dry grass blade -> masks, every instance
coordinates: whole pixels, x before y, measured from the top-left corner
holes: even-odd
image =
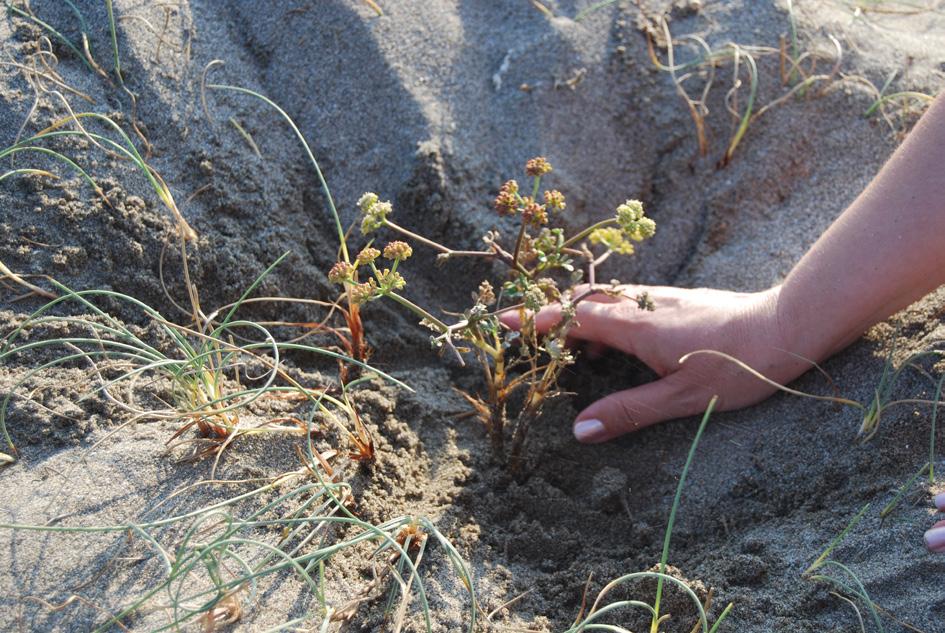
[[[816,395],[803,392],[787,387],[768,378],[745,363],[734,357],[722,352],[714,350],[696,350],[685,355],[678,360],[681,365],[694,356],[705,355],[718,357],[728,361],[736,365],[740,368],[763,382],[776,389],[793,395],[825,401],[833,402],[854,407],[860,409],[866,408],[861,403],[841,397]]]
[[[363,0],[379,17],[385,15],[382,9],[379,5],[375,0]]]
[[[261,158],[262,156],[258,146],[253,138],[235,118],[231,116],[228,120],[232,126],[233,126],[257,157]]]
[[[45,298],[52,299],[57,298],[57,295],[51,292],[30,283],[12,271],[0,260],[0,276],[10,280],[29,290],[32,293]]]

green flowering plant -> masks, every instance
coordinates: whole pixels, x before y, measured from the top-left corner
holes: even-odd
[[[391,203],[368,191],[360,199],[361,231],[366,237],[385,229],[437,252],[439,263],[458,258],[480,258],[496,262],[505,270],[496,280],[483,280],[472,294],[472,305],[449,324],[404,296],[406,281],[397,268],[413,254],[410,244],[399,240],[390,242],[380,251],[369,243],[352,262],[338,261],[329,272],[329,280],[343,286],[348,300],[355,307],[382,298],[393,300],[419,316],[423,325],[433,331],[431,341],[434,348],[450,352],[462,365],[469,354],[476,358],[484,376],[485,392],[476,395],[461,392],[487,431],[496,459],[507,462],[514,471],[523,469],[526,434],[550,398],[560,394],[557,383],[563,369],[574,362],[573,352],[565,345],[568,333],[575,323],[578,304],[594,293],[613,291],[611,285],[598,286],[595,269],[613,254],[632,255],[636,244],[654,235],[656,226],[636,200],[629,200],[617,207],[614,215],[568,236],[564,228],[549,225],[568,209],[564,195],[556,189],[541,190],[541,179],[553,170],[549,162],[541,156],[527,161],[524,174],[531,180],[529,189],[522,192],[516,179],[505,181],[493,203],[498,216],[515,220],[512,236],[493,229],[484,235],[485,250],[454,250],[396,224]],[[549,330],[539,333],[534,316],[552,301],[561,304],[561,320]],[[501,316],[515,312],[521,327],[516,331],[504,326]],[[645,296],[636,299],[640,309],[653,309],[653,303]],[[390,263],[389,269],[376,264],[382,258]]]

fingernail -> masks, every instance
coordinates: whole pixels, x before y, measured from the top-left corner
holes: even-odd
[[[928,549],[933,552],[941,552],[945,551],[945,527],[935,527],[925,532],[924,539]]]
[[[573,431],[576,438],[579,442],[593,442],[601,439],[605,432],[605,427],[602,422],[596,419],[588,419],[577,421],[574,426]]]
[[[942,494],[935,495],[933,499],[934,504],[939,511],[945,511],[945,493],[940,493]]]

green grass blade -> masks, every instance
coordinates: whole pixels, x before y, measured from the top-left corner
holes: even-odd
[[[208,88],[219,90],[227,90],[252,96],[262,101],[277,111],[288,124],[301,143],[316,173],[334,220],[343,256],[346,262],[350,261],[346,243],[345,234],[338,211],[326,180],[314,155],[308,143],[290,116],[278,105],[274,101],[259,93],[243,87],[221,84],[207,84]]]
[[[910,488],[914,485],[917,480],[925,471],[931,467],[931,463],[926,462],[920,469],[915,472],[905,484],[901,486],[894,498],[881,510],[880,515],[881,519],[885,519],[890,514],[894,511]]]
[[[808,575],[819,568],[826,562],[827,558],[831,553],[860,521],[868,510],[871,504],[867,503],[863,507],[851,520],[847,525],[830,543],[821,555],[804,571],[802,575]]]
[[[930,436],[929,457],[928,467],[929,469],[929,483],[934,485],[934,480],[935,474],[934,467],[936,456],[936,440],[937,418],[937,413],[941,396],[942,389],[945,382],[945,372],[936,384],[936,390],[933,400]]]
[[[707,425],[712,412],[717,404],[718,397],[714,396],[709,403],[698,428],[696,435],[692,443],[678,483],[665,533],[659,568],[661,574],[658,578],[653,617],[651,623],[651,633],[658,633],[659,610],[663,587],[663,577],[665,573],[672,533],[678,508],[681,501],[683,487],[701,437]]]
[[[85,56],[80,50],[72,41],[46,22],[16,7],[8,0],[6,4],[9,12],[31,21],[48,31],[51,35],[62,43],[73,52],[86,67],[94,73],[95,70]]]

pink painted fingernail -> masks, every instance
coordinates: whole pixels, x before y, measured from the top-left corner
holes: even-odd
[[[935,527],[925,532],[924,538],[927,548],[932,552],[945,552],[945,527]]]
[[[941,493],[934,496],[933,499],[934,504],[939,511],[945,511],[945,493]]]
[[[577,440],[584,443],[589,442],[599,441],[605,433],[606,429],[602,422],[596,419],[587,419],[576,422],[573,429],[574,434]]]

